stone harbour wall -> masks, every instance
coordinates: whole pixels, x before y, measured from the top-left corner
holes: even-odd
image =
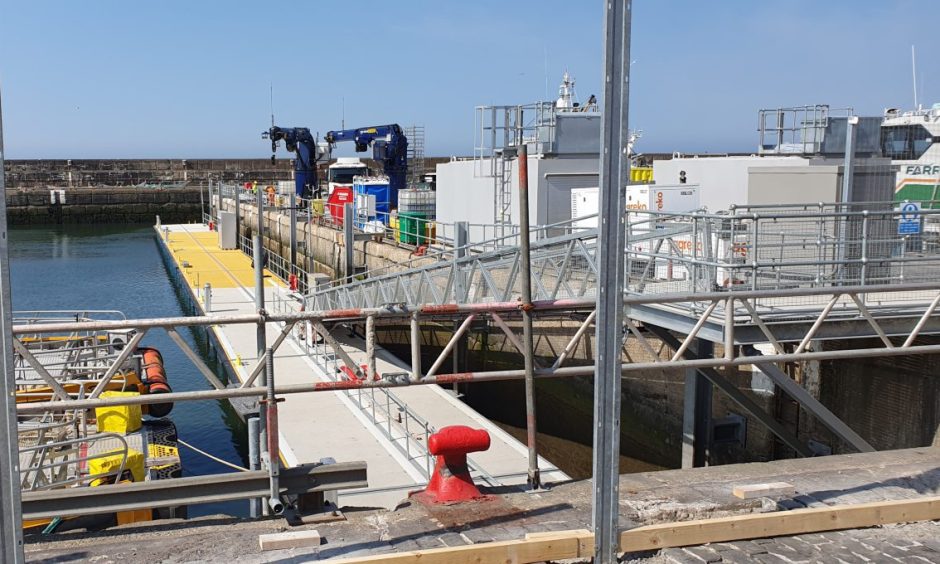
[[[118,188],[100,187],[94,188],[7,190],[6,195],[7,215],[10,225],[81,223],[132,223],[153,224],[157,215],[166,223],[187,223],[201,220],[200,188],[185,188],[163,189],[132,187]]]

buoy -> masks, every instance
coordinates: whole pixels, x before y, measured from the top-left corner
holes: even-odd
[[[172,392],[167,379],[162,356],[156,348],[140,347],[136,350],[142,354],[143,360],[143,370],[145,378],[143,382],[146,394],[163,394]],[[148,414],[154,417],[164,417],[172,411],[173,405],[172,401],[165,403],[156,403],[146,405]]]

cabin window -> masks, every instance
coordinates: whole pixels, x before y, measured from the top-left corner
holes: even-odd
[[[368,169],[360,167],[354,168],[341,168],[329,169],[329,181],[340,184],[352,184],[354,176],[365,175],[368,173]]]
[[[918,160],[929,148],[933,142],[933,138],[926,128],[920,125],[901,125],[897,126],[887,126],[881,128],[881,145],[884,156],[896,160]]]

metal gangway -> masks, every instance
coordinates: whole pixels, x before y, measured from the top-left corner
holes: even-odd
[[[925,231],[914,235],[897,233],[901,215],[890,201],[860,204],[820,204],[736,207],[717,213],[669,213],[627,210],[626,298],[668,297],[629,307],[630,317],[643,322],[659,322],[674,330],[691,329],[698,325],[723,325],[726,316],[743,329],[736,336],[749,342],[773,342],[760,326],[790,324],[808,329],[818,322],[814,337],[823,338],[827,322],[849,322],[853,329],[842,329],[841,337],[905,334],[901,327],[875,329],[876,319],[894,320],[916,314],[932,303],[932,291],[914,289],[915,285],[934,282],[940,270],[940,232],[929,230],[940,218],[933,210],[920,212]],[[442,255],[437,263],[371,276],[353,283],[340,284],[308,295],[307,310],[322,310],[408,306],[478,305],[517,302],[522,299],[521,252],[513,237],[507,246],[478,253],[471,244]],[[572,223],[552,227],[568,233],[538,240],[530,246],[533,301],[576,305],[593,300],[597,291],[597,229],[575,229]],[[714,295],[732,297],[747,291],[761,296],[735,302],[734,311],[726,311],[727,300],[712,300]],[[865,287],[866,291],[843,291],[852,287]]]

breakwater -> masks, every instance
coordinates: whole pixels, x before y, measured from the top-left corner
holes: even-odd
[[[240,182],[252,180],[267,182],[291,179],[291,159],[280,159],[273,162],[268,159],[31,159],[5,161],[4,165],[8,219],[14,225],[49,224],[88,224],[95,223],[152,225],[157,214],[163,221],[181,223],[201,220],[202,202],[207,198],[206,187],[209,181]]]
[[[288,159],[278,159],[273,163],[268,159],[26,159],[5,161],[6,189],[84,188],[105,186],[118,187],[145,185],[174,185],[204,183],[209,180],[229,182],[256,180],[263,182],[291,179],[292,161]]]
[[[7,215],[9,223],[14,225],[63,224],[152,224],[158,214],[163,221],[183,223],[201,220],[201,194],[205,187],[190,187],[167,189],[140,187],[101,187],[94,188],[6,190]]]

